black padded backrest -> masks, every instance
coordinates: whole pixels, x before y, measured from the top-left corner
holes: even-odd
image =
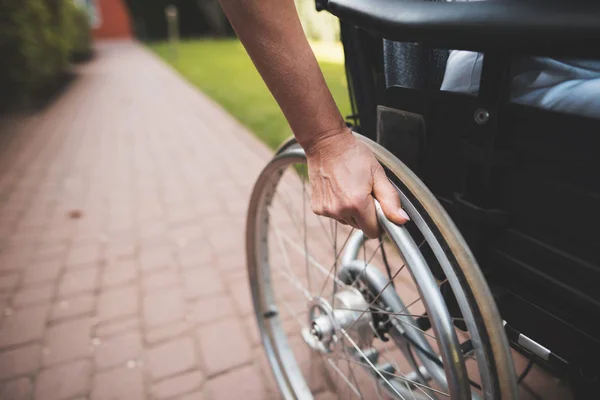
[[[396,42],[389,40],[384,40],[383,46],[384,58],[384,66],[386,78],[386,86],[400,86],[415,89],[424,90],[431,89],[435,90],[440,89],[444,74],[449,51],[441,49],[433,49],[422,44],[416,43],[406,43]],[[440,0],[422,0],[435,2]]]
[[[421,44],[411,43],[403,43],[384,40],[384,63],[387,87],[394,86],[400,86],[413,89],[426,90],[438,90],[441,86],[449,53],[449,50],[439,49],[433,49]]]

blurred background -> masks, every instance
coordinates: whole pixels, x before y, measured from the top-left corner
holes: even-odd
[[[248,199],[256,178],[276,147],[292,134],[278,107],[241,46],[216,0],[1,0],[0,5],[0,400],[69,400],[206,399],[272,399],[280,397],[264,357],[254,319],[246,274],[243,236]],[[338,20],[326,13],[317,13],[312,0],[295,0],[301,19],[335,100],[344,115],[350,113]],[[524,398],[569,397],[568,392],[559,384],[547,386],[536,369],[522,387]]]
[[[3,110],[21,110],[39,107],[72,78],[72,64],[91,59],[93,52],[94,40],[138,39],[173,66],[187,79],[221,104],[238,119],[253,130],[272,148],[276,147],[290,132],[280,112],[238,41],[217,0],[68,0],[36,0],[24,1],[8,0],[2,3],[2,24],[0,36],[4,44],[0,78],[1,85],[0,100]],[[323,68],[324,73],[339,106],[346,114],[349,108],[343,60],[343,53],[339,38],[339,24],[334,16],[316,11],[312,0],[296,0],[297,8],[307,35]],[[177,11],[176,31],[180,41],[175,54],[169,43],[169,27],[165,9],[171,4]]]

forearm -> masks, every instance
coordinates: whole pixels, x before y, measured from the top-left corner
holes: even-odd
[[[293,0],[220,0],[224,10],[262,77],[281,108],[300,144],[305,148],[311,148],[318,140],[345,132],[344,121],[330,93],[314,55],[305,36],[297,14]]]

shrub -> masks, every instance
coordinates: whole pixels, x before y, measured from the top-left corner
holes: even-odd
[[[70,60],[75,61],[79,61],[86,60],[92,56],[92,36],[89,21],[89,17],[86,11],[70,1],[66,1],[66,6],[64,9],[63,28],[65,32],[65,36],[68,37],[69,55]]]
[[[82,21],[76,22],[82,12],[69,0],[1,0],[0,5],[0,48],[2,52],[0,63],[0,108],[19,108],[32,106],[36,98],[56,85],[61,75],[66,71],[70,57],[75,49],[85,49],[84,40],[86,33],[89,47],[89,26],[83,35],[78,30],[82,29]]]

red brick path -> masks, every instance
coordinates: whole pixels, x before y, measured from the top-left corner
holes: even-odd
[[[93,400],[187,398],[233,398],[227,394],[239,386],[240,379],[246,379],[244,391],[246,398],[261,399],[269,397],[258,337],[250,311],[242,241],[247,200],[254,180],[271,153],[219,107],[195,90],[140,46],[129,42],[100,43],[98,58],[82,68],[79,78],[49,109],[36,116],[3,120],[0,135],[0,245],[0,399],[50,399],[88,398]],[[79,219],[68,218],[69,211],[81,209],[83,214]]]
[[[51,107],[37,116],[0,120],[0,400],[44,400],[235,399],[270,399],[276,397],[255,328],[245,269],[243,239],[246,205],[253,182],[272,153],[222,110],[140,46],[131,42],[100,43],[98,58],[81,69],[79,78]],[[69,218],[70,210],[82,210],[81,218]]]

